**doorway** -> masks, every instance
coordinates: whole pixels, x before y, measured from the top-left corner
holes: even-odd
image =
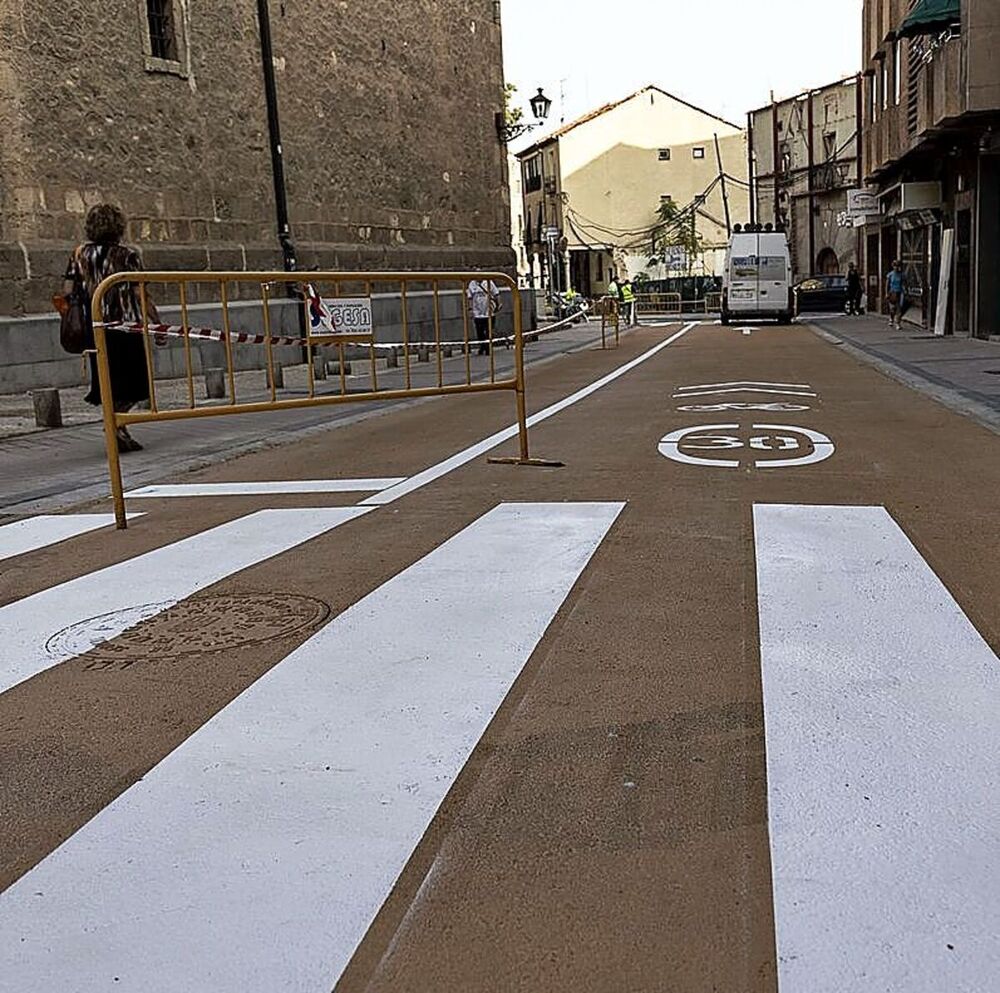
[[[954,335],[971,335],[972,248],[972,210],[959,210],[956,215],[956,240],[955,285],[953,300],[953,325]]]

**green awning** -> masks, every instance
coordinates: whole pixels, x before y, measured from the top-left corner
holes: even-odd
[[[917,36],[941,31],[961,22],[961,0],[919,0],[904,20],[898,32],[899,37]]]

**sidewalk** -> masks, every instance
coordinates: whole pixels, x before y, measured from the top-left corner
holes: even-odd
[[[886,318],[874,316],[854,317],[821,317],[811,320],[805,314],[803,318],[824,337],[842,346],[894,378],[933,397],[948,407],[1000,432],[1000,342],[952,336],[939,337],[917,326],[905,324],[901,330],[894,329]]]
[[[22,417],[19,422],[29,433],[13,431],[6,437],[0,432],[0,516],[51,512],[78,502],[107,496],[108,486],[102,427],[97,410],[82,403],[83,389],[61,391],[66,425],[61,429],[38,431]],[[181,472],[225,460],[242,453],[280,444],[365,417],[388,406],[378,401],[334,407],[289,410],[230,418],[205,418],[145,426],[135,431],[148,446],[146,451],[130,454],[122,464],[128,486],[146,485]],[[525,359],[528,367],[600,343],[600,325],[588,324],[559,330],[526,346]],[[264,372],[246,372],[237,376],[238,395],[247,401],[266,399]],[[165,406],[175,405],[187,395],[184,381],[158,381],[157,391]],[[12,428],[18,419],[8,414],[31,403],[28,393],[0,398],[0,416]],[[305,396],[305,366],[286,368],[285,396]],[[436,363],[412,363],[413,386],[429,385],[436,380]],[[460,352],[442,364],[446,382],[464,380],[465,364]],[[349,391],[366,390],[370,385],[366,362],[355,362],[355,375],[348,378]],[[509,375],[513,364],[513,350],[496,348],[496,376]],[[402,370],[380,370],[380,387],[402,386]],[[472,354],[473,380],[489,377],[488,360]],[[339,381],[334,378],[317,383],[317,393],[339,392]]]

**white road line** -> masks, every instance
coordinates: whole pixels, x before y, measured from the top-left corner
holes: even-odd
[[[404,476],[387,478],[238,482],[149,485],[126,493],[126,497],[133,499],[144,498],[230,496],[293,494],[348,493],[359,492],[378,492],[406,481]]]
[[[499,445],[517,436],[519,427],[515,424],[452,456],[438,464],[416,474],[397,486],[385,490],[363,501],[362,505],[379,506],[388,504],[436,480],[488,452]],[[653,357],[697,326],[701,322],[690,322],[678,332],[658,344],[646,352],[598,380],[528,418],[528,427],[536,425],[588,397],[626,374]]]
[[[17,993],[134,991],[238,990],[242,993],[327,993],[334,986],[463,766],[555,615],[624,506],[618,503],[502,505],[346,611],[257,682],[0,897],[0,973]]]
[[[681,391],[698,390],[713,388],[732,387],[770,387],[791,389],[808,390],[812,388],[810,384],[796,384],[760,381],[735,381],[719,383],[702,384],[679,387]]]
[[[367,508],[334,508],[261,511],[40,592],[0,608],[0,693],[41,672],[78,654],[81,639],[93,647],[116,636],[200,590],[314,538],[366,513]],[[98,618],[81,638],[69,639],[78,649],[68,650],[63,643],[47,644],[59,632],[93,618]]]
[[[73,515],[40,515],[11,523],[0,527],[0,560],[28,553],[114,524],[114,516],[109,514],[77,514]],[[128,514],[130,520],[143,515],[139,514]]]
[[[1000,973],[1000,661],[884,508],[757,506],[754,510],[767,752],[769,810],[780,988],[783,993],[903,991],[911,993],[994,990]]]
[[[758,393],[809,398],[817,397],[816,392],[802,392],[795,390],[773,389],[758,387],[740,387],[732,388],[712,389],[694,392],[675,393],[672,399],[689,399],[695,397],[742,393]]]

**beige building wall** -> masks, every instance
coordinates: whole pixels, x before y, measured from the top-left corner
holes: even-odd
[[[661,199],[668,197],[681,209],[707,190],[718,177],[719,170],[713,136],[718,133],[724,171],[741,181],[727,185],[733,222],[746,221],[748,214],[747,153],[745,134],[738,128],[655,89],[649,89],[566,133],[559,139],[566,232],[570,247],[614,248],[616,257],[652,255],[652,236],[614,233],[647,231],[656,224]],[[707,248],[724,247],[727,241],[721,185],[710,193],[696,224]],[[714,271],[714,252],[708,251],[703,262],[705,272]]]

